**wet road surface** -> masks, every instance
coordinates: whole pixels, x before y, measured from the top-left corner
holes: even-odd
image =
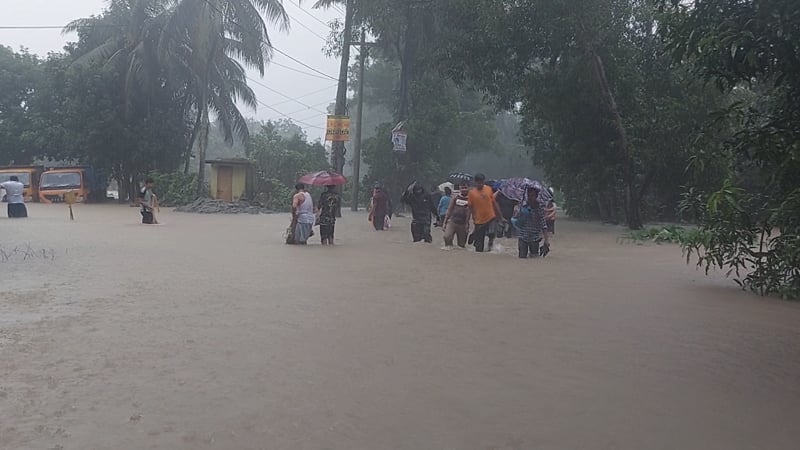
[[[440,250],[441,233],[435,232],[436,245],[411,244],[406,221],[397,219],[391,232],[373,233],[363,214],[346,214],[337,227],[338,247],[292,247],[281,244],[288,216],[210,216],[163,212],[156,227],[139,226],[136,208],[78,205],[74,224],[63,205],[31,205],[29,221],[0,220],[0,247],[9,259],[0,263],[0,448],[5,449],[670,449],[798,449],[800,432],[800,305],[743,293],[722,277],[707,278],[684,263],[677,246],[619,244],[620,228],[561,220],[551,256],[544,260],[516,260],[510,240],[503,255]]]

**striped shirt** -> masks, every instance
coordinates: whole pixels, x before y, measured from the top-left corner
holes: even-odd
[[[519,239],[525,242],[533,242],[541,240],[544,233],[547,229],[544,210],[541,206],[531,207],[527,204],[516,209],[514,216],[517,219],[515,223],[519,231]]]

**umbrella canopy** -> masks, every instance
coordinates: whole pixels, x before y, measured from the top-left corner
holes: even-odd
[[[540,203],[546,204],[552,200],[552,194],[546,187],[544,184],[536,180],[532,180],[528,178],[521,177],[519,178],[511,178],[503,181],[499,189],[499,191],[509,199],[521,202],[525,200],[526,191],[532,187],[539,190],[539,194],[538,198]]]
[[[449,175],[447,181],[454,184],[454,185],[458,185],[463,182],[471,183],[473,179],[473,175],[459,172],[454,172]]]
[[[444,192],[444,189],[447,187],[454,191],[456,188],[454,184],[450,182],[446,182],[439,185],[438,188],[440,191]]]
[[[337,173],[328,171],[321,171],[314,173],[305,175],[298,180],[301,183],[308,185],[318,186],[339,185],[343,185],[347,183],[347,179],[343,176]]]

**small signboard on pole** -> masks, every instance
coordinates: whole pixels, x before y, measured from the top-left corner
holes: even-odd
[[[76,199],[76,195],[75,191],[69,191],[64,194],[64,199],[65,201],[68,205],[70,217],[70,221],[74,221],[73,204],[75,203]]]
[[[406,145],[407,139],[407,133],[402,129],[406,121],[401,121],[393,128],[392,133],[391,139],[393,147],[393,151],[400,153],[405,153],[407,149]]]
[[[335,142],[337,141],[342,142],[350,140],[350,120],[349,116],[333,115],[327,115],[326,134],[325,140]]]

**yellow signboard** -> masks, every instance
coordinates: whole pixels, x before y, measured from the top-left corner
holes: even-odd
[[[326,134],[325,141],[350,141],[350,120],[349,116],[329,115],[327,118]]]

